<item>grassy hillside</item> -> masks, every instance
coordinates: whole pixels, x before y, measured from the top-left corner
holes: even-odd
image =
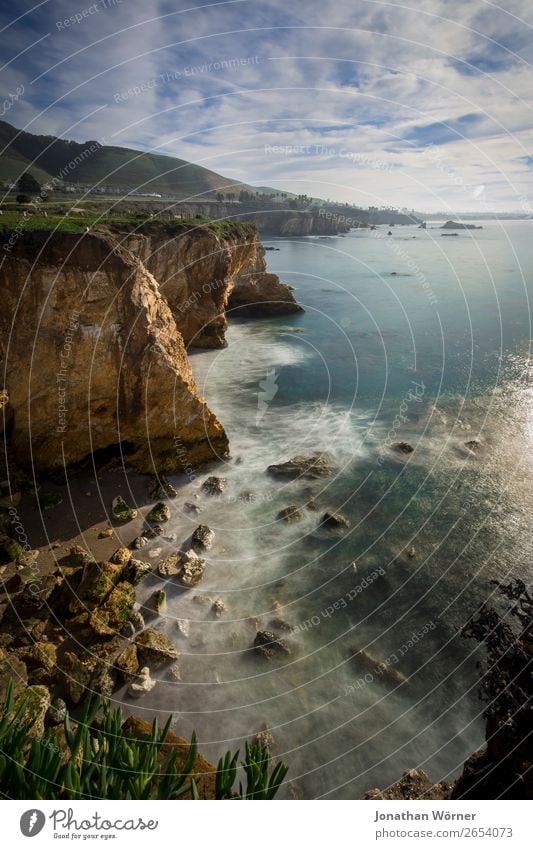
[[[16,181],[26,168],[40,182],[63,176],[66,182],[119,187],[123,190],[135,189],[139,191],[166,194],[182,199],[219,191],[236,191],[249,187],[195,164],[173,157],[146,153],[131,149],[112,146],[98,146],[98,142],[90,141],[81,143],[19,131],[6,122],[0,121],[0,181]]]

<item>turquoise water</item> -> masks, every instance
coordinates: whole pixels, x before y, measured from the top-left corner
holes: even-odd
[[[202,393],[228,429],[233,458],[216,472],[228,480],[228,492],[219,500],[198,496],[202,519],[218,534],[199,592],[170,594],[165,626],[181,650],[182,682],[161,683],[142,706],[176,712],[176,729],[186,736],[195,727],[203,752],[214,759],[266,725],[274,736],[274,752],[291,766],[286,797],[359,798],[371,787],[388,785],[407,768],[424,767],[436,781],[456,775],[464,759],[483,742],[482,706],[477,698],[476,647],[457,636],[463,622],[492,591],[489,580],[530,572],[533,489],[531,398],[529,384],[530,312],[533,231],[529,222],[483,222],[483,229],[444,238],[435,223],[426,231],[410,227],[354,232],[342,237],[274,241],[267,256],[269,268],[294,287],[305,314],[280,319],[231,323],[226,350],[196,353],[191,360]],[[331,479],[280,483],[265,473],[267,465],[311,449],[333,453],[340,471]],[[269,663],[250,652],[257,625],[265,627],[277,615],[297,627],[287,638],[293,654]],[[367,682],[349,655],[356,646],[409,678],[403,687],[376,674]],[[338,536],[317,531],[318,519],[326,509],[340,510],[350,521],[350,530]],[[319,511],[306,510],[303,522],[288,526],[275,520],[281,507],[304,504],[312,497]],[[223,599],[228,611],[216,620],[194,594]],[[182,513],[175,521],[178,538],[185,538],[198,522]],[[399,457],[388,446],[399,440],[411,442],[415,452]],[[183,501],[192,500],[206,473],[183,487]],[[189,619],[190,637],[179,636],[174,618]],[[464,445],[470,440],[480,441],[475,453]],[[239,500],[243,492],[253,492],[254,501]]]

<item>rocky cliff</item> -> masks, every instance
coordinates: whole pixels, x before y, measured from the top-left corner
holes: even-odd
[[[119,236],[123,245],[140,258],[158,282],[187,346],[205,348],[224,347],[227,322],[226,310],[232,313],[238,311],[254,317],[294,313],[303,310],[294,300],[290,287],[280,282],[277,276],[266,272],[265,252],[254,224],[237,223],[220,234],[214,229],[202,226],[186,228],[173,232],[171,227],[146,225],[129,232],[123,230]]]
[[[23,235],[5,257],[0,274],[3,292],[3,307],[0,317],[2,369],[12,417],[9,438],[17,462],[48,471],[78,463],[95,452],[127,452],[129,461],[141,471],[163,470],[180,471],[184,456],[193,465],[228,454],[228,443],[223,428],[197,393],[183,341],[171,312],[155,278],[136,257],[111,238],[103,235],[36,232]]]
[[[291,209],[274,203],[256,202],[227,203],[210,201],[180,203],[173,205],[173,214],[180,214],[193,218],[197,215],[213,220],[234,219],[244,220],[256,226],[262,236],[301,237],[317,235],[335,235],[348,232],[352,227],[366,226],[367,215],[365,210],[354,211],[345,207],[328,207],[328,215],[325,209],[316,207],[305,209]],[[154,213],[159,209],[154,205]]]
[[[71,233],[29,232],[18,236],[5,254],[0,276],[4,294],[0,325],[1,364],[5,382],[4,421],[8,423],[8,441],[18,464],[49,472],[80,463],[94,455],[127,455],[127,462],[143,472],[178,472],[228,455],[228,442],[223,428],[197,392],[185,346],[218,347],[225,345],[226,308],[246,309],[253,316],[300,310],[289,287],[265,271],[264,250],[253,225],[237,225],[218,232],[208,228],[182,228],[178,233],[150,224],[141,231]]]

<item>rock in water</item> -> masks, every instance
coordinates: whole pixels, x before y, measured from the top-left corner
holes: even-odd
[[[197,514],[201,513],[201,509],[198,505],[191,502],[185,502],[184,504],[184,508],[187,512],[198,515]]]
[[[286,620],[282,618],[275,618],[270,621],[269,626],[274,629],[279,630],[290,632],[294,630],[293,626]]]
[[[335,473],[337,469],[336,463],[332,455],[326,452],[316,452],[303,455],[298,455],[281,464],[270,465],[267,470],[271,474],[277,477],[284,478],[300,478],[312,479],[328,477]]]
[[[209,476],[204,482],[201,487],[203,492],[209,495],[217,495],[221,494],[225,491],[227,483],[225,479],[222,479],[216,476]]]
[[[190,634],[190,625],[189,620],[181,619],[177,619],[176,622],[177,629],[184,637],[189,638]]]
[[[121,496],[116,496],[112,502],[112,516],[115,521],[122,522],[127,522],[133,519],[137,516],[137,509],[129,507]]]
[[[213,601],[211,608],[214,614],[217,618],[221,616],[226,610],[226,606],[223,600],[217,599]]]
[[[405,441],[401,441],[392,444],[391,447],[392,450],[399,454],[404,454],[406,455],[412,453],[414,450],[413,446],[409,443]]]
[[[258,631],[255,638],[254,643],[255,652],[264,657],[269,658],[279,655],[288,655],[292,652],[285,642],[277,637],[273,632],[267,631]]]
[[[284,521],[287,523],[295,523],[301,521],[304,517],[303,511],[299,507],[295,506],[290,506],[283,509],[277,514],[277,519]]]
[[[178,575],[178,581],[184,586],[188,588],[195,587],[202,580],[205,569],[205,561],[199,558],[194,551],[190,550],[184,555],[181,569]]]
[[[192,545],[198,547],[205,549],[211,549],[215,536],[214,531],[205,525],[199,525],[194,532],[192,536]]]
[[[472,452],[476,452],[481,447],[481,443],[480,440],[474,439],[468,441],[464,443],[465,447]]]
[[[160,561],[157,567],[157,572],[159,576],[165,579],[177,576],[181,569],[181,559],[180,555],[169,555]]]
[[[159,614],[164,613],[167,607],[167,597],[165,591],[161,590],[156,590],[145,603],[145,607],[152,612],[159,615]]]
[[[125,547],[121,547],[114,552],[110,559],[110,563],[126,566],[129,562],[131,558],[131,550]]]
[[[161,632],[153,628],[147,628],[135,638],[135,643],[140,663],[157,667],[162,665],[167,662],[177,660],[180,655],[170,640]]]
[[[154,523],[167,522],[170,518],[170,510],[167,504],[163,502],[158,502],[150,511],[147,516],[146,519],[147,522]]]
[[[176,489],[167,479],[163,474],[162,476],[152,478],[149,484],[149,494],[152,499],[160,501],[166,498],[173,498],[177,497],[178,493]]]
[[[146,562],[133,558],[131,558],[126,570],[125,575],[126,579],[134,586],[138,585],[146,576],[152,572],[152,565]]]
[[[365,651],[353,647],[350,651],[352,659],[358,670],[361,674],[370,675],[374,681],[384,680],[387,683],[396,687],[404,684],[408,681],[407,677],[390,665],[373,657]]]
[[[150,676],[149,668],[145,666],[140,671],[139,675],[131,684],[128,690],[128,693],[131,697],[138,698],[150,692],[155,687],[156,683]]]
[[[348,528],[350,524],[348,519],[342,514],[338,512],[331,512],[327,511],[322,517],[320,524],[321,527],[333,530],[340,530]]]

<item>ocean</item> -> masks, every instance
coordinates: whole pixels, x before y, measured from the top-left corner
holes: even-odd
[[[533,231],[528,221],[481,222],[482,228],[446,238],[436,221],[425,230],[409,226],[353,231],[344,236],[268,241],[268,269],[292,286],[305,314],[256,321],[230,320],[227,349],[191,354],[198,388],[227,429],[233,458],[210,472],[227,479],[227,491],[217,499],[200,493],[204,469],[180,480],[172,524],[181,545],[200,521],[216,531],[203,584],[186,592],[168,586],[169,606],[160,623],[180,649],[181,681],[161,681],[135,711],[173,711],[175,732],[187,737],[196,729],[201,752],[212,761],[264,728],[273,735],[273,754],[289,765],[286,798],[361,798],[368,789],[395,782],[407,768],[423,768],[436,781],[457,776],[464,760],[484,742],[483,704],[478,697],[478,647],[461,637],[460,628],[485,600],[494,599],[494,581],[531,575],[531,517],[533,510],[532,396],[529,381]],[[333,454],[338,472],[320,480],[281,481],[266,473],[267,465],[318,449]],[[294,631],[276,631],[292,652],[269,661],[251,651],[257,628],[277,630],[268,623],[281,617]],[[319,528],[324,511],[340,511],[350,526],[339,533]],[[301,505],[304,519],[291,525],[275,519],[281,508]],[[193,518],[181,508],[195,497],[202,513]],[[210,609],[215,598],[223,601],[227,610],[217,619]],[[407,441],[415,450],[401,455],[391,447]],[[175,619],[188,620],[188,637],[179,631]],[[353,660],[357,649],[376,660]]]

